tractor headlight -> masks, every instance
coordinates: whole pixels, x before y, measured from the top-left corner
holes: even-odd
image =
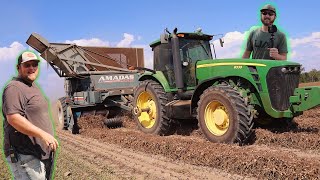
[[[288,71],[289,70],[285,67],[284,67],[280,70],[284,73],[287,73]]]

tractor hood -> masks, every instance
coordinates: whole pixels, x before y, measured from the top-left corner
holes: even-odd
[[[301,69],[301,64],[295,62],[289,61],[269,60],[239,59],[220,59],[216,60],[202,60],[197,62],[196,66],[197,72],[196,72],[198,81],[206,80],[208,76],[209,77],[217,77],[237,76],[241,75],[242,76],[252,76],[247,72],[259,73],[261,76],[263,73],[265,78],[270,69],[276,67],[283,67],[282,71],[287,72],[293,72],[300,73]]]

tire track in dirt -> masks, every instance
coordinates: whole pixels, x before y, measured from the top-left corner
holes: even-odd
[[[104,166],[108,166],[113,169],[117,169],[117,174],[120,176],[126,177],[128,178],[132,176],[138,176],[136,177],[142,176],[140,170],[136,170],[127,164],[127,159],[122,157],[117,156],[116,152],[112,152],[117,148],[110,146],[106,147],[106,146],[102,147],[96,143],[94,143],[94,140],[90,141],[91,140],[82,139],[81,137],[69,134],[65,134],[64,132],[59,132],[59,137],[64,143],[64,148],[78,155],[76,157],[80,157],[88,162],[93,165],[93,169],[98,170],[104,170]]]
[[[303,115],[302,115],[294,119],[297,125],[290,128],[273,127],[263,128],[264,129],[258,128],[255,129],[255,139],[252,143],[252,145],[265,145],[286,148],[290,148],[304,150],[309,150],[320,151],[320,107],[306,111]],[[180,138],[198,139],[200,141],[205,141],[205,138],[197,127],[192,127],[193,130],[190,130],[191,126],[194,126],[194,124],[190,124],[188,125],[184,124],[180,124],[181,126],[177,126],[179,132],[183,134],[189,134],[186,136],[180,136]],[[131,125],[129,127],[121,128],[122,131],[136,131],[133,120],[126,119],[126,123]]]
[[[103,164],[108,165],[113,165],[114,168],[119,169],[126,169],[121,172],[117,171],[121,176],[125,176],[129,177],[131,176],[143,178],[154,179],[217,179],[244,179],[243,177],[236,175],[232,175],[206,167],[196,166],[185,164],[183,165],[171,162],[162,157],[149,157],[151,155],[134,152],[120,148],[114,145],[109,144],[105,144],[94,141],[96,140],[81,138],[83,137],[71,135],[64,132],[60,132],[59,137],[65,142],[64,146],[71,146],[71,149],[66,148],[80,154],[88,161],[97,163],[97,161]],[[95,154],[91,156],[87,154]]]
[[[256,129],[256,140],[251,145],[240,147],[236,145],[217,144],[208,142],[197,130],[193,131],[188,131],[187,136],[175,135],[162,137],[145,134],[137,130],[132,120],[128,121],[129,126],[117,129],[110,129],[102,128],[101,118],[97,117],[92,117],[80,118],[80,124],[82,125],[81,134],[76,136],[87,138],[93,138],[100,142],[115,144],[117,146],[135,151],[140,151],[140,154],[154,158],[160,155],[169,158],[170,162],[175,161],[183,162],[205,168],[214,168],[243,176],[253,176],[257,178],[278,179],[320,179],[320,149],[319,145],[320,133],[319,134],[320,125],[318,119],[320,115],[320,108],[306,111],[303,116],[296,118],[298,124],[297,128],[286,131],[275,129]],[[143,175],[147,176],[150,174],[146,173]],[[163,165],[159,165],[161,170]],[[139,169],[134,171],[140,172]],[[153,168],[157,168],[156,164]],[[202,174],[205,173],[198,171]]]
[[[238,174],[242,176],[253,176],[259,178],[284,179],[284,177],[291,179],[298,178],[309,178],[314,179],[319,176],[320,168],[320,162],[312,156],[309,156],[309,152],[287,149],[270,146],[271,147],[254,145],[239,147],[241,146],[234,145],[218,144],[200,140],[202,138],[182,138],[176,135],[163,137],[150,135],[147,135],[138,131],[123,131],[120,129],[98,129],[89,129],[82,134],[82,136],[98,139],[100,141],[116,144],[122,147],[137,150],[142,152],[162,155],[169,158],[182,161],[190,164],[218,168],[218,169]],[[319,153],[315,156],[319,157]]]
[[[298,146],[296,145],[292,147],[289,147],[289,148],[282,144],[282,146],[280,145],[273,144],[271,143],[267,145],[267,143],[264,144],[260,142],[251,145],[245,146],[243,147],[251,148],[256,151],[260,151],[275,152],[275,153],[282,152],[288,154],[294,154],[299,158],[309,158],[318,159],[320,163],[320,148],[314,148],[313,150],[309,150],[308,148],[302,148],[302,146]],[[171,137],[176,137],[182,140],[186,140],[191,142],[205,143],[209,143],[209,142],[205,140],[203,136],[180,136],[174,135]],[[114,131],[126,132],[130,132],[132,133],[137,132],[137,130],[122,128],[118,129],[114,129]],[[319,147],[320,147],[320,144],[314,143],[315,144]],[[309,144],[309,148],[311,149],[310,146],[313,146]],[[307,139],[302,137],[301,139]],[[304,140],[304,144],[306,144],[305,142]],[[320,136],[319,139],[320,141]]]

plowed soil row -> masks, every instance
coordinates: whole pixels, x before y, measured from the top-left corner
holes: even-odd
[[[108,143],[102,143],[90,138],[84,138],[80,136],[72,135],[65,132],[59,132],[60,139],[63,143],[63,147],[68,151],[73,152],[73,156],[80,157],[88,166],[101,172],[112,169],[116,177],[127,179],[131,178],[144,179],[216,179],[214,178],[223,179],[244,179],[243,177],[236,175],[231,175],[211,168],[199,166],[190,165],[183,163],[174,162],[162,156],[157,156],[134,151],[122,148],[116,145]]]
[[[162,155],[176,162],[176,160],[198,166],[212,167],[232,173],[247,177],[251,177],[277,179],[315,179],[319,178],[320,170],[320,147],[319,142],[320,136],[319,129],[320,127],[318,118],[320,114],[320,108],[308,111],[303,115],[295,119],[298,125],[290,129],[281,129],[277,128],[267,129],[256,129],[256,140],[250,145],[242,146],[210,143],[201,136],[201,132],[191,123],[188,130],[184,131],[180,129],[177,134],[192,134],[188,136],[174,135],[164,137],[145,134],[137,130],[136,127],[131,119],[126,119],[123,128],[113,129],[103,128],[102,121],[103,118],[98,116],[81,118],[79,123],[82,128],[80,136],[97,139],[100,142],[116,144],[123,148],[127,148],[150,155]]]
[[[273,128],[269,129],[256,129],[256,139],[255,144],[260,144],[292,148],[303,150],[315,150],[320,153],[320,107],[304,112],[304,114],[300,116],[295,118],[294,120],[297,124],[297,126],[290,129]]]

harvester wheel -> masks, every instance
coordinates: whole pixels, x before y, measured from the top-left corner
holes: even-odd
[[[67,118],[67,108],[68,106],[65,101],[66,101],[66,98],[64,97],[61,98],[60,97],[56,105],[57,114],[58,122],[58,128],[63,130],[67,130],[68,125]]]
[[[123,123],[121,118],[106,118],[105,120],[104,118],[104,122],[103,120],[105,126],[108,128],[115,128],[122,127],[122,125]]]
[[[245,102],[244,98],[241,96],[239,92],[234,89],[230,86],[226,85],[222,85],[214,87],[210,87],[206,90],[202,94],[198,103],[197,116],[199,122],[199,126],[205,136],[209,141],[223,143],[237,143],[242,144],[250,137],[254,123],[253,122],[253,117]]]
[[[168,135],[171,131],[171,121],[166,115],[166,111],[165,106],[168,101],[166,94],[163,88],[160,84],[156,82],[151,80],[142,81],[136,89],[134,96],[134,106],[133,113],[139,129],[143,132],[151,134],[164,135]]]
[[[68,130],[73,134],[79,134],[79,127],[77,123],[77,118],[76,120],[72,110],[71,106],[68,105],[67,108],[67,112],[68,126]]]

